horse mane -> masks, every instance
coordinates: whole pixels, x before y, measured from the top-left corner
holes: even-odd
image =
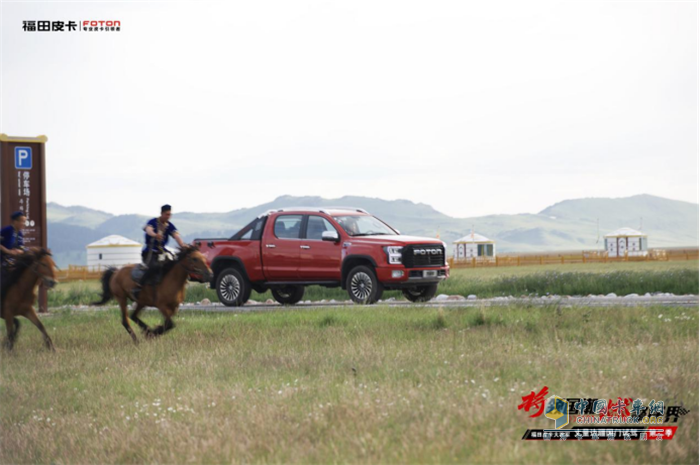
[[[4,300],[8,290],[19,281],[25,271],[29,269],[34,264],[46,256],[51,256],[51,253],[47,250],[43,248],[38,248],[36,249],[30,249],[29,251],[17,256],[13,256],[13,263],[9,269],[5,282],[2,283],[0,302]]]
[[[177,264],[186,259],[194,252],[198,251],[198,248],[193,246],[187,246],[181,249],[176,255],[175,259],[164,262],[162,273],[163,271],[163,277],[174,268]]]
[[[171,271],[172,271],[177,264],[183,261],[199,249],[197,247],[187,245],[181,249],[176,255],[174,260],[167,260],[162,264],[162,268],[158,269],[158,266],[153,266],[149,268],[142,278],[142,283],[148,283],[158,272],[162,273],[161,276],[164,277]]]

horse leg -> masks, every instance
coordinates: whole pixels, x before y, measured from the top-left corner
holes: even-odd
[[[122,318],[122,324],[126,330],[133,340],[134,344],[138,344],[138,339],[136,335],[130,325],[128,315],[127,305],[127,301],[125,297],[120,297],[116,300],[118,300],[120,307]]]
[[[151,331],[152,336],[158,336],[164,334],[169,331],[175,327],[172,317],[175,311],[172,311],[168,308],[165,309],[161,309],[161,313],[163,314],[164,318],[164,323],[158,326]]]
[[[46,345],[47,349],[55,352],[55,348],[52,341],[45,328],[43,324],[39,319],[33,307],[23,315],[28,319],[40,330],[44,338],[44,341]]]
[[[7,336],[4,346],[10,351],[12,350],[17,334],[19,321],[14,317],[8,313],[5,317],[5,321],[7,332]],[[15,325],[17,325],[17,329],[15,329]]]
[[[141,311],[145,306],[137,302],[133,311],[130,316],[130,319],[136,323],[143,331],[148,332],[150,329],[148,325],[139,318],[139,315]]]
[[[14,335],[15,339],[17,338],[20,328],[20,321],[15,317],[14,316],[13,321],[15,326]]]

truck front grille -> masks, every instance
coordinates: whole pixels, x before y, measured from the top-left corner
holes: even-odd
[[[445,251],[443,246],[431,244],[429,245],[410,245],[403,248],[403,263],[406,268],[408,268],[442,266],[445,264]]]

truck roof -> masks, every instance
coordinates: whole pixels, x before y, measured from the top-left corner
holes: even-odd
[[[259,216],[260,217],[268,216],[271,214],[281,212],[291,212],[293,213],[297,212],[301,213],[316,212],[324,213],[332,216],[341,214],[345,215],[350,214],[358,215],[369,214],[366,210],[354,207],[289,207],[285,208],[268,210]]]

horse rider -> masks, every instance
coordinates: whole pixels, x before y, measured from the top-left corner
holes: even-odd
[[[135,297],[137,296],[144,282],[143,278],[146,274],[155,274],[155,269],[159,269],[162,261],[168,259],[170,255],[165,248],[170,238],[172,236],[181,248],[186,246],[174,224],[170,222],[171,214],[171,206],[166,204],[161,207],[161,215],[148,221],[144,228],[145,232],[145,245],[142,251],[142,259],[147,271],[143,275],[140,280],[136,281],[137,287],[133,291]],[[148,273],[148,269],[153,272]]]
[[[16,211],[11,216],[11,224],[5,227],[0,230],[0,280],[5,283],[8,276],[8,271],[13,261],[12,257],[19,255],[25,252],[24,241],[22,230],[26,225],[26,215],[21,211]]]

